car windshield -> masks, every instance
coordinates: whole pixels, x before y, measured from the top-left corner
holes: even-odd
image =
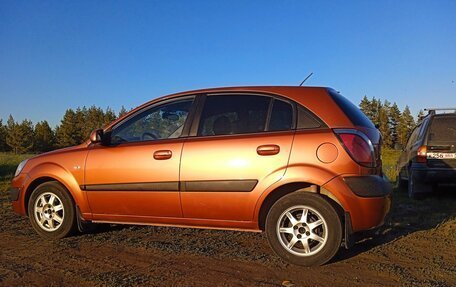
[[[456,115],[454,116],[436,116],[432,121],[428,137],[428,142],[430,145],[447,144],[456,144]]]

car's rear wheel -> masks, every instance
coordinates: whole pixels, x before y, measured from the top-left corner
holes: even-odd
[[[28,203],[28,212],[29,218],[34,229],[40,236],[51,239],[59,239],[68,235],[74,231],[76,226],[76,220],[74,204],[70,195],[66,189],[62,185],[57,182],[47,182],[38,186],[32,193]]]
[[[310,266],[321,265],[329,261],[338,252],[342,238],[342,228],[340,219],[336,211],[333,206],[319,195],[300,192],[295,192],[287,195],[278,200],[269,211],[266,222],[266,231],[269,242],[275,253],[285,260],[291,263],[304,266]]]

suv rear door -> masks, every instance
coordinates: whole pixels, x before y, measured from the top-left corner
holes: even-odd
[[[246,221],[252,220],[255,206],[260,193],[271,184],[279,180],[284,175],[288,161],[294,134],[295,119],[294,104],[288,101],[264,95],[242,94],[214,94],[204,96],[192,127],[193,138],[189,138],[184,144],[182,155],[180,176],[181,186],[181,199],[183,214],[185,218]]]
[[[433,116],[427,136],[427,162],[429,167],[444,168],[456,168],[456,114],[443,114]]]

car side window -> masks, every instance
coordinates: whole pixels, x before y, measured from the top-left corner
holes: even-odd
[[[183,127],[193,101],[193,99],[186,99],[165,104],[150,108],[133,116],[113,129],[111,133],[111,144],[117,144],[129,142],[151,141],[155,140],[177,138],[182,134]]]
[[[220,135],[239,134],[261,132],[265,130],[266,120],[271,98],[266,96],[246,95],[211,95],[206,98],[203,110],[201,116],[198,131],[198,136]]]
[[[274,98],[273,105],[269,125],[268,131],[283,131],[292,129],[293,125],[293,110],[292,105],[284,101],[275,99]]]
[[[297,118],[298,116],[297,123],[297,129],[314,129],[323,127],[324,125],[318,120],[316,118],[312,113],[303,107],[301,105],[297,104]]]

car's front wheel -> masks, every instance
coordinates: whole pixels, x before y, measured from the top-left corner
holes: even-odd
[[[38,186],[32,193],[28,203],[28,213],[30,221],[34,229],[40,236],[51,239],[59,239],[68,235],[74,231],[76,226],[76,220],[74,204],[70,195],[66,189],[59,182],[47,182]]]
[[[339,250],[342,238],[342,227],[340,219],[336,211],[333,206],[319,195],[302,192],[295,192],[287,195],[278,200],[269,211],[266,222],[266,231],[269,242],[274,252],[285,260],[291,263],[303,266],[310,266],[321,265],[329,261]]]

